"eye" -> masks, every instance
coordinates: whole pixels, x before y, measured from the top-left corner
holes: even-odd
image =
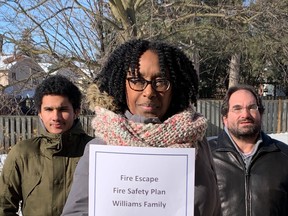
[[[145,81],[143,79],[135,78],[131,78],[130,81],[131,82],[134,84],[140,83],[144,83]]]
[[[250,110],[258,110],[258,106],[255,104],[253,104],[248,107]]]
[[[140,84],[138,85],[142,85],[145,84],[145,80],[140,78],[129,78],[129,81],[135,85]]]
[[[69,110],[69,108],[67,107],[61,107],[59,110],[59,111],[64,112]]]
[[[45,107],[44,110],[45,111],[49,112],[53,111],[53,108],[47,107]]]
[[[240,106],[236,106],[235,108],[234,106],[234,110],[241,110],[243,108]]]
[[[240,106],[235,106],[231,109],[234,111],[241,111],[243,108]]]
[[[168,80],[164,79],[158,79],[155,81],[157,87],[158,86],[166,86],[168,82]]]

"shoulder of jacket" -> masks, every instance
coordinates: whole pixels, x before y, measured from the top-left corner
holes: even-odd
[[[217,148],[218,142],[218,137],[210,137],[209,139],[208,137],[208,142],[211,150],[213,150]]]
[[[261,132],[262,137],[263,141],[264,142],[266,146],[270,146],[271,144],[276,146],[280,151],[288,157],[288,144],[286,144],[278,140],[271,137],[263,132]]]
[[[223,129],[218,135],[219,136],[214,136],[209,138],[208,141],[211,151],[215,151],[219,148],[224,149],[222,148],[233,149],[233,147],[232,142],[227,134]]]
[[[35,137],[33,138],[20,141],[12,147],[10,152],[17,152],[17,154],[28,154],[33,153],[38,150],[40,150],[40,146],[42,139],[41,137]]]
[[[31,159],[38,155],[40,155],[40,143],[39,139],[35,138],[31,138],[31,139],[24,140],[19,142],[13,146],[9,152],[5,161],[5,165],[6,163],[8,167],[15,163],[23,163],[19,161],[21,161]],[[35,167],[36,166],[40,163],[35,163]],[[7,164],[6,162],[7,160]]]
[[[278,140],[272,139],[275,144],[281,151],[282,152],[288,157],[288,144],[286,144]]]
[[[208,142],[210,146],[211,147],[216,147],[219,143],[224,141],[225,139],[226,141],[226,136],[228,137],[225,131],[224,130],[222,131],[216,136],[208,137],[207,140],[208,138]]]
[[[95,138],[85,133],[83,136],[85,138],[83,139],[87,141],[87,143],[90,141],[94,139]]]
[[[102,139],[98,137],[94,137],[96,138],[92,138],[87,144],[88,145],[94,144],[101,145],[107,145],[107,143]]]

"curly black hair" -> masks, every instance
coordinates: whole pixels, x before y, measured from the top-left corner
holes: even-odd
[[[39,113],[40,109],[41,111],[42,100],[45,95],[60,95],[68,98],[72,105],[74,110],[80,109],[81,105],[82,95],[79,89],[75,84],[65,77],[60,75],[55,75],[46,79],[40,84],[37,87],[35,91],[34,97],[35,107]]]
[[[221,108],[221,115],[223,116],[227,116],[229,109],[229,102],[231,95],[237,91],[241,90],[245,90],[248,91],[253,94],[256,100],[257,105],[258,107],[258,109],[261,115],[264,113],[265,109],[264,105],[263,105],[261,97],[260,97],[252,86],[244,84],[240,84],[233,86],[228,89],[225,96],[224,97]]]
[[[158,41],[151,41],[140,39],[135,39],[126,42],[114,50],[109,57],[104,66],[94,81],[98,85],[100,92],[105,92],[113,98],[114,102],[120,113],[124,113],[128,109],[126,101],[125,81],[129,70],[134,75],[139,75],[139,59],[145,51],[150,50],[154,52],[158,55],[161,72],[165,76],[168,71],[172,87],[172,100],[166,117],[168,117],[182,111],[187,108],[192,104],[195,104],[197,100],[198,90],[198,75],[192,63],[182,50],[166,43]]]

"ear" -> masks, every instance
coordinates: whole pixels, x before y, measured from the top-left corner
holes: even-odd
[[[38,114],[38,115],[41,120],[42,120],[42,115],[40,111]]]
[[[227,116],[223,116],[222,119],[222,121],[225,127],[226,126],[227,128]]]

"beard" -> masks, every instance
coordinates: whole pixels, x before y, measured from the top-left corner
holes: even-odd
[[[248,119],[242,120],[238,122],[232,127],[228,128],[229,132],[234,136],[239,139],[246,140],[244,139],[249,139],[257,137],[259,133],[261,130],[261,123],[259,122],[255,122],[255,120],[250,118]],[[244,122],[244,121],[252,123],[253,124],[241,127],[239,125],[242,123],[240,122]]]

